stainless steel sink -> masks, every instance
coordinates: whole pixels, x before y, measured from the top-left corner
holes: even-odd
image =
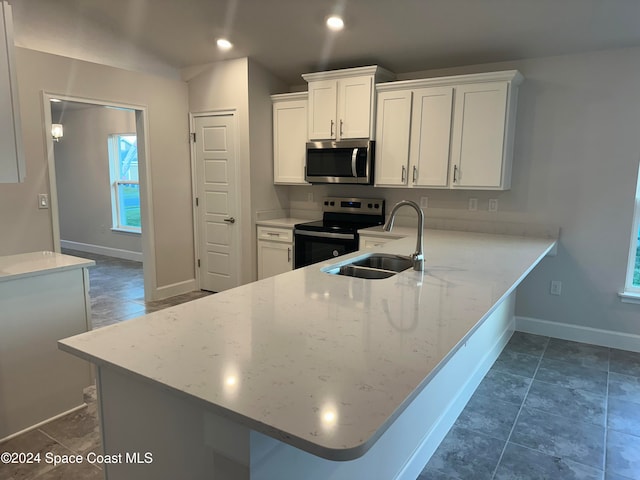
[[[351,265],[367,267],[374,269],[385,270],[396,272],[400,272],[410,268],[413,264],[412,258],[398,255],[386,254],[373,254],[365,258],[354,262]]]
[[[382,279],[390,277],[397,273],[393,271],[383,270],[373,268],[361,267],[350,264],[351,265],[345,265],[340,268],[337,274],[341,275],[354,277],[368,279]]]
[[[322,270],[326,273],[368,279],[381,279],[388,278],[411,267],[413,263],[412,259],[404,256],[389,254],[372,254],[364,257],[355,258],[352,262],[342,265],[330,267]]]

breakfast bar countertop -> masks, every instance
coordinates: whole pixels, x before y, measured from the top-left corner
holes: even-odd
[[[0,282],[50,272],[89,267],[95,265],[95,261],[49,251],[40,251],[0,257]]]
[[[415,235],[393,241],[377,249],[358,252],[265,279],[137,318],[60,341],[59,348],[104,367],[159,386],[240,424],[321,457],[334,460],[349,460],[363,455],[405,409],[441,367],[554,246],[556,239],[436,230],[424,230],[425,272],[407,270],[386,279],[368,280],[325,273],[326,267],[377,251],[407,255],[415,249]]]

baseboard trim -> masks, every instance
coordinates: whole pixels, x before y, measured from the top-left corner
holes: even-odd
[[[191,292],[197,290],[196,285],[196,278],[164,286],[158,287],[155,292],[153,300],[160,300],[171,297]]]
[[[516,323],[515,327],[517,331],[547,336],[567,340],[614,348],[636,352],[640,352],[640,335],[617,332],[576,325],[550,321],[528,317],[516,316]]]
[[[141,262],[143,261],[143,257],[142,253],[133,251],[84,243],[65,240],[60,240],[61,249],[62,248],[97,254],[112,257]]]
[[[83,403],[79,405],[61,413],[54,416],[46,419],[33,425],[0,439],[0,443],[3,443],[40,427],[48,423],[56,420],[85,408],[87,404],[83,402]]]

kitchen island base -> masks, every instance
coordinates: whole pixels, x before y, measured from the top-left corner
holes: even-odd
[[[264,426],[265,435],[244,425],[230,413],[215,411],[196,398],[106,365],[98,367],[98,388],[105,459],[113,461],[103,465],[107,480],[195,478],[246,480],[326,480],[374,478],[415,480],[513,333],[515,294],[513,290],[502,302],[461,341],[426,379],[406,408],[389,419],[389,426],[364,454],[352,460],[339,461],[323,458],[295,447],[296,439],[278,439],[279,433]],[[336,451],[334,457],[340,457],[343,453]]]

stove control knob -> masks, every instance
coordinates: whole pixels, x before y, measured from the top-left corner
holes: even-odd
[[[336,257],[340,255],[340,254],[337,250],[333,250],[332,254],[333,254],[334,257]]]
[[[328,201],[324,201],[324,205],[328,205],[330,203]]]
[[[333,201],[331,201],[330,204],[331,206],[335,206],[335,202]]]
[[[377,210],[379,208],[379,204],[376,203],[374,206]]]
[[[368,204],[368,208],[370,208],[371,209],[373,205],[370,203]]]

